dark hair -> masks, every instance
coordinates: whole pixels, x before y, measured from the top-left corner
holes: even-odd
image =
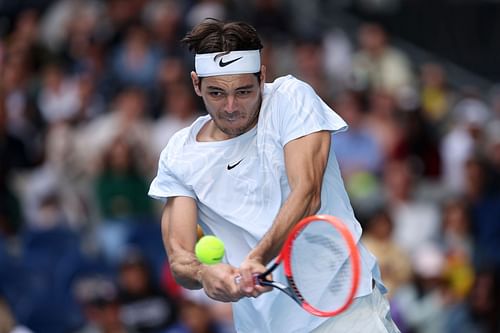
[[[207,19],[194,27],[181,41],[183,43],[187,45],[190,51],[198,54],[218,52],[224,52],[250,50],[259,50],[263,48],[261,41],[254,27],[244,22],[224,22],[214,19]]]

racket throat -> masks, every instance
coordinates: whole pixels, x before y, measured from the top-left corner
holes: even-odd
[[[290,286],[288,286],[279,282],[273,281],[269,281],[261,280],[259,283],[260,285],[273,287],[279,289],[293,299],[298,305],[302,306],[303,302],[303,299],[301,299],[300,295],[297,295]],[[289,279],[288,278],[290,285],[294,285],[293,280]]]

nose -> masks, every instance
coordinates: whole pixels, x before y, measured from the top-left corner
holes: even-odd
[[[234,112],[237,108],[237,105],[236,100],[234,95],[228,95],[226,99],[225,111],[229,113],[230,113]]]

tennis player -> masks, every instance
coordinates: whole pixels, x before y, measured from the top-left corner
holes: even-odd
[[[199,117],[192,125],[176,133],[161,154],[157,176],[151,184],[149,196],[166,201],[162,217],[162,232],[172,272],[179,283],[189,289],[203,289],[210,298],[225,302],[232,302],[236,330],[243,333],[340,332],[399,332],[392,320],[376,260],[359,241],[362,230],[355,217],[343,184],[332,146],[332,135],[347,128],[346,123],[320,99],[309,85],[291,76],[280,77],[272,83],[265,83],[266,69],[261,63],[260,51],[263,47],[255,29],[246,23],[238,22],[225,23],[215,20],[206,20],[193,28],[182,41],[195,53],[195,70],[191,74],[194,91],[203,99],[208,115]],[[335,317],[324,318],[310,315],[282,292],[254,284],[252,274],[264,272],[268,263],[277,255],[289,231],[303,217],[317,213],[333,215],[343,220],[358,242],[362,265],[362,276],[355,300],[348,310]],[[198,223],[206,234],[214,234],[225,242],[226,254],[224,263],[213,265],[199,263],[194,253]],[[283,272],[278,270],[273,279],[285,283]],[[235,282],[235,276],[241,276],[240,284]]]

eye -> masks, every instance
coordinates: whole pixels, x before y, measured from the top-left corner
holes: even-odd
[[[218,91],[210,91],[208,94],[212,97],[222,97],[223,95],[223,93]]]
[[[241,90],[237,91],[237,94],[241,96],[247,95],[251,93],[253,91],[249,90]]]

